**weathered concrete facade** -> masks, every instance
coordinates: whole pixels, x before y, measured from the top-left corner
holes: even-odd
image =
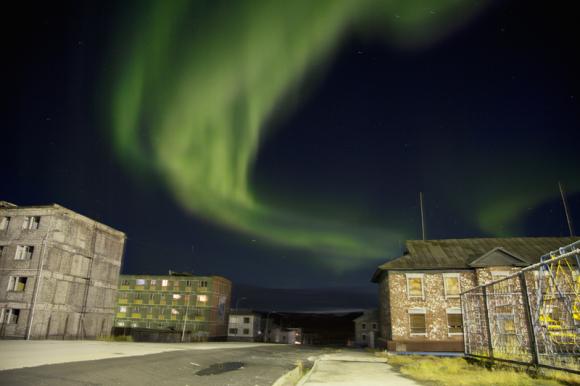
[[[379,284],[379,315],[380,331],[379,344],[393,351],[463,351],[463,323],[459,293],[474,287],[508,275],[536,262],[545,253],[575,240],[569,238],[519,238],[515,239],[474,239],[450,240],[408,241],[406,254],[384,264],[377,269],[372,280]],[[535,288],[533,276],[526,276],[529,288]]]
[[[36,339],[64,339],[93,338],[102,335],[109,335],[112,327],[118,278],[124,249],[125,234],[58,205],[20,207],[0,201],[0,336]]]
[[[237,310],[231,312],[229,316],[228,331],[228,341],[263,341],[264,339],[262,328],[262,318],[261,314],[247,310]]]
[[[227,326],[231,295],[231,282],[226,278],[219,276],[197,276],[181,274],[171,275],[120,275],[119,280],[119,290],[117,294],[116,305],[115,328],[137,328],[155,330],[185,331],[191,340],[226,339],[227,335]]]
[[[373,309],[364,311],[363,315],[353,320],[355,327],[355,344],[358,346],[362,346],[374,348],[376,343],[376,340],[379,335],[379,313],[377,309]]]

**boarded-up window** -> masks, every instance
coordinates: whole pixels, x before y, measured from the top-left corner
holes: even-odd
[[[460,314],[453,313],[449,313],[447,314],[448,326],[448,333],[451,334],[460,334],[463,332],[462,321],[462,315]]]
[[[459,275],[457,274],[444,274],[444,280],[445,296],[448,297],[459,297],[460,292],[460,288]]]
[[[410,330],[411,334],[426,334],[426,321],[425,314],[414,313],[410,313],[412,314],[409,314],[410,320]]]
[[[407,282],[408,296],[411,297],[418,297],[422,298],[423,296],[423,276],[421,275],[408,274],[407,277]]]

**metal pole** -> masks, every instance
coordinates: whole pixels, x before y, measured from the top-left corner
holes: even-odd
[[[420,205],[421,218],[422,236],[422,240],[424,241],[426,240],[425,223],[424,215],[423,198],[423,192],[421,192],[419,193]]]
[[[487,287],[483,287],[483,302],[485,318],[486,331],[487,335],[487,341],[489,354],[489,358],[493,360],[493,347],[492,340],[490,323],[488,306],[487,291]]]
[[[558,182],[558,184],[561,196],[567,222],[569,230],[570,236],[574,236],[574,231],[571,217],[569,213],[569,210],[565,194],[561,182]]]
[[[527,329],[528,331],[528,337],[530,345],[530,349],[532,357],[532,362],[536,367],[539,363],[539,354],[537,346],[536,337],[533,323],[531,306],[529,300],[529,295],[527,285],[525,278],[525,274],[522,272],[519,276],[521,290]]]
[[[181,342],[184,342],[184,338],[186,325],[187,320],[188,310],[189,308],[191,295],[187,295],[188,299],[187,298],[186,312],[185,312],[183,325],[181,338]]]

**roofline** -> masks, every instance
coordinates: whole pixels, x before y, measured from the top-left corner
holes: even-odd
[[[84,215],[74,211],[56,203],[51,204],[43,205],[32,205],[22,206],[13,204],[12,203],[13,207],[0,207],[0,210],[11,211],[17,211],[23,209],[54,209],[59,210],[76,217],[83,221],[88,222],[92,224],[96,224],[114,234],[116,234],[126,239],[127,237],[125,233],[110,226]]]

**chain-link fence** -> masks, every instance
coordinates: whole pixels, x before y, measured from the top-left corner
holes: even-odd
[[[471,289],[461,294],[463,313],[465,353],[469,356],[479,357],[522,364],[560,369],[580,373],[580,278],[579,271],[580,241],[542,256],[541,262],[483,285]]]

